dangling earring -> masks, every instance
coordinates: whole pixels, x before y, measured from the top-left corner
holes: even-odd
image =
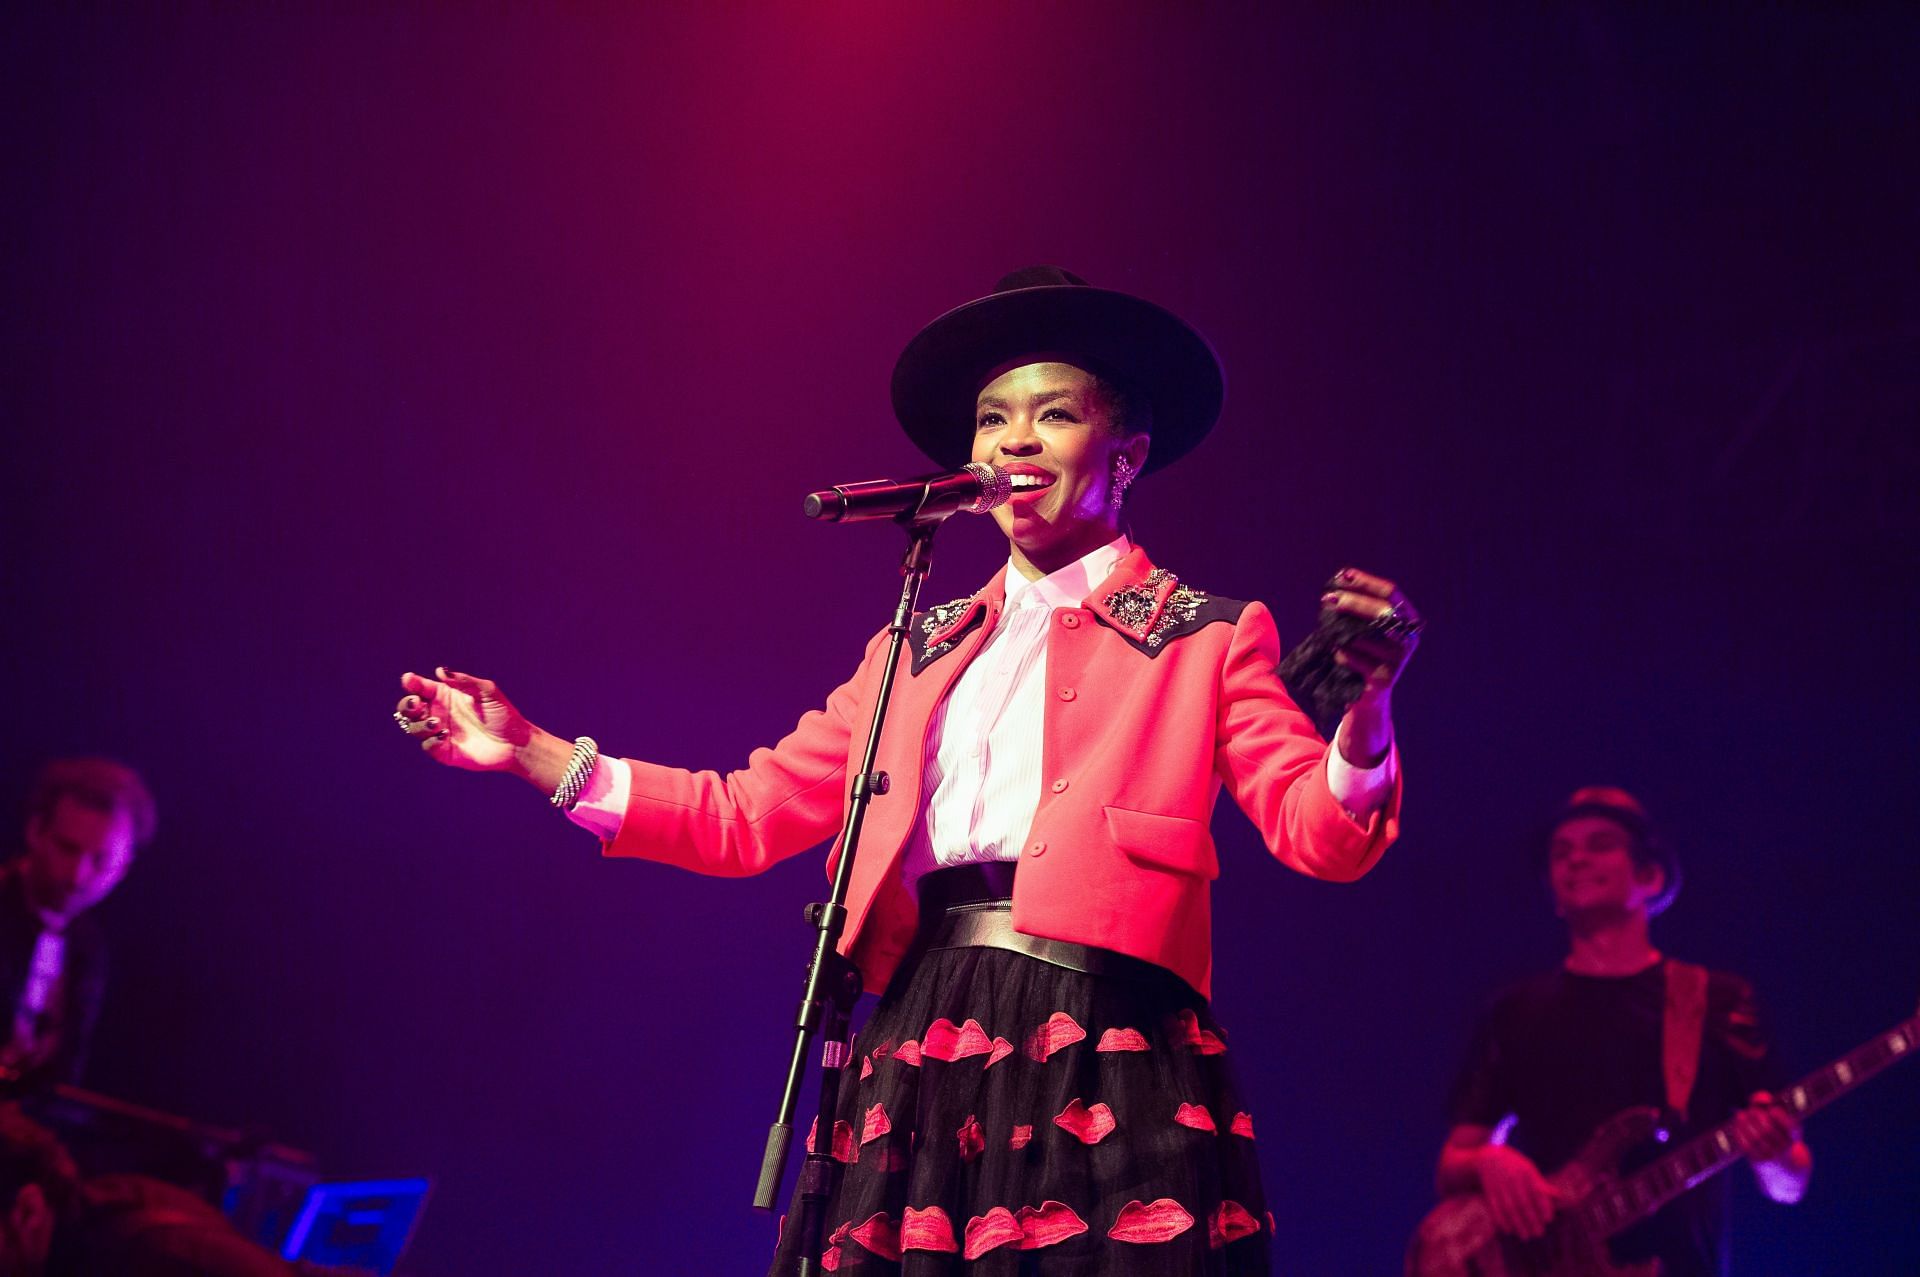
[[[1126,492],[1137,476],[1138,472],[1134,465],[1124,456],[1118,456],[1114,459],[1112,480],[1110,490],[1110,506],[1117,513],[1122,507]]]

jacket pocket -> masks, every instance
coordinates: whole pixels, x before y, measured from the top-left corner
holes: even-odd
[[[1188,818],[1143,812],[1107,805],[1104,809],[1109,835],[1129,859],[1137,864],[1213,880],[1219,875],[1217,856],[1206,822]]]

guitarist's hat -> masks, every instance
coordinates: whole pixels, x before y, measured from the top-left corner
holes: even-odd
[[[1570,819],[1587,816],[1602,817],[1622,827],[1632,839],[1634,860],[1638,863],[1656,865],[1664,872],[1664,886],[1660,895],[1648,902],[1648,916],[1654,916],[1666,910],[1678,895],[1684,877],[1677,856],[1650,818],[1644,805],[1628,791],[1617,787],[1591,786],[1577,789],[1553,815],[1546,829],[1548,842],[1553,832]]]

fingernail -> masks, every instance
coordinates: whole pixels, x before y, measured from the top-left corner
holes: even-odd
[[[1348,582],[1354,579],[1355,573],[1353,569],[1349,568],[1343,568],[1336,574],[1334,580],[1342,582]]]
[[[1339,593],[1331,591],[1323,594],[1320,598],[1320,603],[1324,606],[1331,606],[1336,603],[1339,597]]]
[[[441,721],[436,717],[430,717],[426,720],[427,726],[437,728]]]

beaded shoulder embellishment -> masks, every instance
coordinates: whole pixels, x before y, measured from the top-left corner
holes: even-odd
[[[1103,600],[1107,612],[1114,622],[1150,648],[1158,648],[1172,631],[1193,621],[1210,597],[1207,593],[1182,585],[1168,570],[1156,568],[1137,584],[1114,592]],[[1164,598],[1161,602],[1162,591],[1169,586]]]
[[[960,624],[980,599],[978,593],[929,608],[921,617],[922,648],[919,658],[922,664],[943,655],[955,645],[959,638]]]

